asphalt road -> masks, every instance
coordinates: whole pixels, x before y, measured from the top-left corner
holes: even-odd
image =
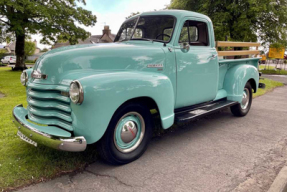
[[[21,191],[35,191],[39,192],[44,191],[119,191],[198,191],[202,192],[217,191],[267,191],[279,171],[284,164],[287,158],[287,123],[286,119],[287,115],[287,86],[276,89],[263,96],[256,98],[253,102],[252,108],[248,116],[241,118],[236,118],[227,110],[211,115],[157,138],[153,139],[147,151],[139,160],[124,166],[111,166],[99,161],[89,166],[81,173],[74,174],[63,176],[59,178],[22,189]]]

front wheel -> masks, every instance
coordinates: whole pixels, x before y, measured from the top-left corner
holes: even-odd
[[[242,102],[231,107],[231,112],[232,112],[234,116],[242,117],[248,114],[249,111],[251,107],[252,101],[252,88],[249,82],[247,82],[243,91]]]
[[[145,151],[151,138],[153,125],[152,118],[150,111],[145,105],[137,103],[128,103],[119,108],[113,117],[108,127],[104,136],[99,142],[99,152],[102,158],[108,162],[112,164],[125,164],[135,160],[141,156]]]

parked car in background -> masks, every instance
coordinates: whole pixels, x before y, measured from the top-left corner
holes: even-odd
[[[1,63],[4,64],[8,64],[8,65],[12,64],[16,64],[16,56],[5,56],[2,60],[1,58]]]

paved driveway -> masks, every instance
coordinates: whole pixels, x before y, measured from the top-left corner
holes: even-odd
[[[281,87],[263,96],[256,98],[253,102],[253,106],[248,116],[241,118],[233,117],[228,110],[212,115],[158,138],[154,138],[145,154],[138,160],[125,166],[111,166],[99,161],[87,167],[85,171],[81,173],[64,176],[45,183],[42,183],[22,189],[22,191],[88,191],[181,191],[198,191],[202,192],[217,191],[265,191],[268,189],[279,170],[284,164],[287,157],[287,152],[286,148],[287,140],[287,104],[286,100],[287,92],[287,87]]]
[[[265,78],[271,79],[277,81],[284,83],[286,86],[287,84],[287,75],[266,75],[264,73],[262,77]]]

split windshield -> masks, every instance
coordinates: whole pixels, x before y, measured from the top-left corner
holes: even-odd
[[[130,40],[140,40],[155,41],[162,42],[166,43],[170,41],[173,33],[175,22],[175,18],[172,16],[141,16],[127,21],[123,23],[115,39],[115,42],[118,42]]]

